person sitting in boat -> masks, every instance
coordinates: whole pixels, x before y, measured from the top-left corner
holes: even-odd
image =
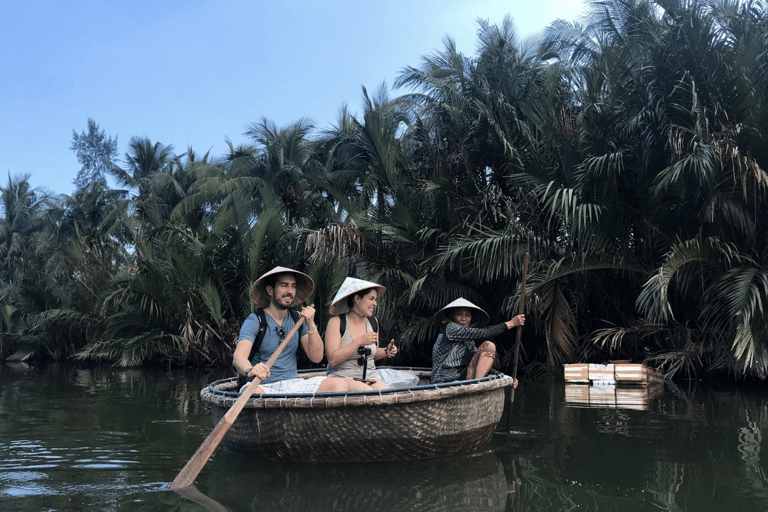
[[[492,367],[496,354],[496,345],[487,339],[503,333],[510,329],[524,324],[525,316],[520,314],[507,321],[487,328],[490,317],[484,310],[465,299],[459,298],[443,308],[434,315],[435,320],[441,325],[439,334],[433,348],[432,363],[432,383],[441,383],[462,380],[480,379],[486,376]],[[476,343],[481,340],[485,340],[477,348]],[[517,379],[513,385],[517,388]]]
[[[305,322],[270,368],[265,364],[289,331],[299,319],[297,312],[288,309],[303,302],[313,293],[314,283],[309,276],[292,269],[278,266],[261,276],[250,288],[250,298],[262,310],[251,314],[242,325],[237,346],[233,358],[233,364],[236,370],[250,381],[255,377],[261,381],[255,392],[277,394],[290,393],[339,392],[350,391],[350,379],[332,379],[320,376],[307,379],[298,378],[296,357],[299,343],[311,361],[318,363],[322,360],[324,347],[314,321],[315,309],[311,306],[301,308],[300,314]],[[260,317],[266,322],[262,327]],[[253,346],[255,341],[260,346]]]
[[[365,280],[347,277],[337,292],[329,309],[331,316],[325,334],[326,355],[328,362],[327,375],[336,378],[353,378],[355,383],[354,390],[386,389],[388,385],[380,378],[373,361],[393,357],[397,351],[393,339],[386,348],[379,347],[378,322],[373,314],[378,300],[386,291],[385,287]],[[361,360],[365,362],[365,373],[364,366],[360,364]],[[363,377],[367,382],[362,381]]]

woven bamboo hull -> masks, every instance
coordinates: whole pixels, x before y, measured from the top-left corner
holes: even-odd
[[[279,460],[302,461],[355,461],[392,460],[426,458],[475,450],[489,441],[502,414],[506,387],[512,386],[512,379],[501,373],[478,380],[439,385],[423,385],[371,393],[325,394],[262,398],[251,398],[227,433],[221,445],[228,451]],[[238,396],[224,391],[231,388],[232,379],[216,382],[202,390],[201,397],[210,404],[214,422],[218,422]],[[428,370],[411,370],[423,379],[429,376]]]

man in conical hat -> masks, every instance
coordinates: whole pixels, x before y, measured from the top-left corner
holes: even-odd
[[[239,339],[233,358],[233,365],[238,372],[249,380],[258,377],[261,381],[256,393],[304,393],[349,391],[346,382],[340,379],[329,379],[322,377],[303,379],[298,377],[296,353],[300,344],[311,361],[318,363],[323,359],[324,346],[314,321],[315,310],[313,306],[302,307],[300,313],[291,309],[308,299],[314,291],[314,283],[308,275],[289,268],[278,266],[267,272],[254,282],[250,290],[250,298],[260,309],[248,317],[241,327]],[[299,313],[306,321],[269,369],[265,364],[283,339],[299,319]],[[261,340],[258,347],[253,346],[260,336]],[[257,335],[263,327],[263,335]]]
[[[440,383],[467,379],[467,380],[484,378],[492,367],[496,354],[495,344],[486,339],[503,333],[510,329],[524,324],[525,315],[518,315],[507,321],[490,327],[486,327],[491,317],[481,308],[463,298],[459,298],[450,303],[435,314],[434,318],[441,326],[437,339],[433,348],[432,383]],[[475,343],[485,339],[478,347]],[[517,380],[513,385],[517,387]]]

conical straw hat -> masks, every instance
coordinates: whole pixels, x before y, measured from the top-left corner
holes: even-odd
[[[459,298],[450,303],[440,310],[434,315],[435,320],[440,324],[447,319],[452,321],[450,314],[451,310],[455,308],[467,308],[474,311],[472,311],[473,318],[471,323],[478,327],[483,327],[487,325],[490,319],[489,315],[481,308],[463,298]]]
[[[371,288],[376,288],[380,298],[386,291],[386,287],[372,282],[356,278],[347,277],[342,284],[335,296],[329,309],[330,315],[339,315],[349,312],[349,307],[346,299],[357,292]]]
[[[293,307],[304,302],[314,292],[314,284],[311,278],[307,275],[298,271],[285,267],[277,266],[260,277],[253,283],[249,294],[251,299],[258,307],[263,308],[268,307],[270,303],[269,296],[266,291],[264,282],[269,276],[277,274],[288,273],[294,274],[296,280],[297,290],[296,295],[291,305]]]

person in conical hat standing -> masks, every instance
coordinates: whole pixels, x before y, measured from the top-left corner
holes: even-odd
[[[433,316],[441,327],[433,349],[432,364],[432,383],[440,383],[468,379],[477,379],[485,377],[492,367],[496,354],[495,344],[487,340],[515,327],[524,325],[525,315],[518,315],[507,321],[490,327],[486,327],[490,319],[489,315],[481,308],[463,298],[459,298],[444,307]],[[476,342],[486,340],[477,347]],[[518,383],[515,379],[514,386]]]
[[[398,353],[393,341],[386,347],[379,347],[379,336],[377,331],[373,329],[371,321],[378,300],[386,291],[385,287],[369,281],[348,277],[337,292],[329,309],[329,313],[334,316],[329,320],[325,335],[325,345],[328,364],[327,375],[335,378],[360,379],[363,374],[363,369],[358,362],[360,356],[358,351],[361,347],[369,350],[370,356],[367,361],[366,379],[376,380],[370,385],[358,380],[353,380],[355,388],[360,390],[383,389],[387,387],[376,371],[374,361],[394,356]],[[342,323],[346,324],[343,334],[341,330]],[[344,315],[345,322],[341,322]]]
[[[299,344],[311,361],[318,363],[323,359],[324,346],[314,321],[315,310],[313,306],[302,307],[300,313],[306,322],[269,369],[265,363],[297,321],[288,310],[305,301],[314,292],[314,283],[308,275],[289,268],[278,266],[267,272],[254,282],[250,290],[250,298],[263,311],[266,324],[264,334],[258,350],[252,350],[260,324],[259,315],[252,313],[242,325],[238,342],[233,358],[234,368],[249,380],[258,377],[261,382],[255,393],[293,393],[338,392],[349,391],[347,381],[322,377],[303,379],[298,377],[296,356]]]

